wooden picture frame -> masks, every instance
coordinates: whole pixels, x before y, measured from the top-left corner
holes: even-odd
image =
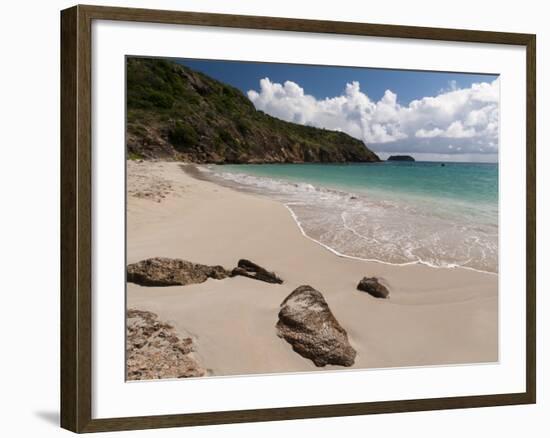
[[[536,35],[526,34],[310,20],[187,12],[118,8],[79,5],[61,12],[61,427],[76,432],[90,432],[280,420],[479,407],[536,403],[536,267],[535,231],[536,209],[535,201],[536,81]],[[526,391],[519,393],[374,402],[170,415],[92,419],[92,272],[91,268],[92,228],[92,158],[91,154],[92,112],[91,72],[92,68],[91,25],[94,20],[106,20],[272,30],[396,38],[517,45],[526,47],[526,121],[527,172],[526,215],[527,224],[526,341]]]

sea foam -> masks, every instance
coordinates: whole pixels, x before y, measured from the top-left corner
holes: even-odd
[[[388,197],[378,192],[365,190],[355,191],[340,189],[304,182],[254,175],[238,171],[226,171],[223,166],[200,167],[210,180],[244,191],[260,194],[280,201],[288,208],[303,234],[339,256],[399,265],[418,263],[445,268],[460,267],[494,273],[498,272],[498,227],[493,220],[487,220],[467,203],[457,201],[450,203],[423,197]]]

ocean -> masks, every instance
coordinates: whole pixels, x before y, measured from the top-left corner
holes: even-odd
[[[289,209],[304,234],[339,255],[400,265],[418,263],[436,267],[463,267],[488,272],[498,273],[498,165],[484,163],[394,162],[335,164],[214,165],[201,167],[206,177],[239,190],[260,194],[283,202]]]

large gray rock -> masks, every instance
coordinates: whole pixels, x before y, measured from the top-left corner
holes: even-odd
[[[171,325],[158,320],[157,315],[152,312],[130,309],[127,312],[127,335],[126,340],[127,376],[128,380],[143,380],[169,378],[198,377],[204,376],[208,373],[201,367],[193,356],[194,342],[190,337],[181,338]]]
[[[131,264],[127,265],[127,281],[139,284],[145,286],[165,286],[184,285],[202,283],[209,278],[222,279],[227,277],[231,274],[221,266],[210,266],[198,264],[183,260],[160,257],[155,257]]]
[[[336,320],[322,294],[308,285],[304,285],[295,289],[282,303],[277,324],[278,336],[290,343],[295,351],[304,357],[312,360],[316,366],[322,367],[328,364],[340,365],[348,367],[354,364],[356,352],[349,342],[346,331]]]
[[[238,261],[238,266],[232,270],[232,276],[236,276],[239,275],[258,280],[270,283],[277,284],[282,284],[283,280],[281,279],[273,272],[268,271],[264,268],[246,259],[242,259]]]
[[[368,293],[372,296],[378,298],[389,298],[389,291],[384,285],[380,283],[378,279],[374,277],[370,278],[364,277],[359,283],[357,287],[358,290],[363,291]]]

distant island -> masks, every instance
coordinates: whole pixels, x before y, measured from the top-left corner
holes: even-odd
[[[415,160],[412,156],[406,155],[392,155],[386,160],[389,161],[399,161],[414,162]]]
[[[127,62],[127,150],[129,159],[164,159],[200,163],[230,164],[267,163],[297,163],[380,162],[380,158],[361,141],[345,133],[287,122],[268,115],[256,109],[251,101],[238,89],[175,62],[155,59],[130,58]]]

